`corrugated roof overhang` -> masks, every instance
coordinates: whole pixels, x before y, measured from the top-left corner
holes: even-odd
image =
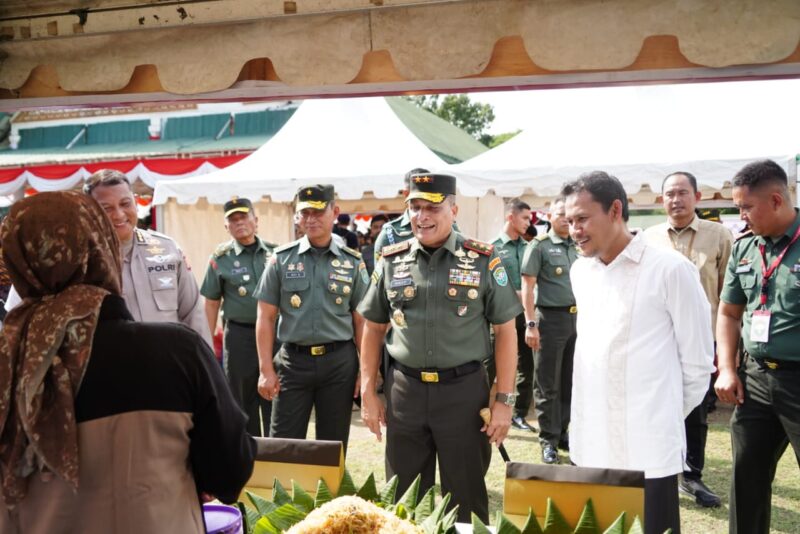
[[[0,109],[57,105],[93,105],[122,102],[192,99],[209,100],[436,91],[641,82],[800,76],[800,2],[789,0],[341,0],[225,0],[154,2],[147,0],[6,0],[0,10]]]

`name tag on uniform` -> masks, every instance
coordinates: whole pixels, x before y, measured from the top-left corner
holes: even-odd
[[[232,275],[247,273],[248,270],[247,267],[241,267],[239,268],[235,268],[231,270],[231,274],[234,274]]]
[[[752,265],[748,263],[749,264],[741,264],[736,267],[735,273],[739,274],[743,273],[747,273],[752,271]]]
[[[298,271],[294,270],[296,271],[287,271],[285,274],[285,278],[288,279],[305,278],[305,271]]]
[[[414,283],[413,279],[409,278],[402,278],[400,279],[395,279],[391,280],[390,285],[390,287],[394,288],[397,287],[410,286]]]
[[[353,282],[353,278],[351,276],[347,276],[333,272],[329,274],[329,279],[333,280],[347,283],[351,283]]]
[[[765,343],[768,342],[769,332],[769,327],[771,315],[770,311],[766,310],[754,310],[751,320],[750,340],[756,342],[761,342]]]

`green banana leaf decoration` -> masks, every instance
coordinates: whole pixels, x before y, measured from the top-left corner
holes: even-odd
[[[335,498],[326,483],[320,478],[314,497],[293,481],[291,496],[276,478],[271,501],[249,491],[245,492],[254,508],[240,502],[238,506],[242,512],[246,534],[281,534],[306,517],[310,512],[337,497],[354,495],[417,525],[427,534],[446,534],[454,531],[458,506],[446,511],[452,497],[446,494],[437,504],[433,486],[419,498],[420,480],[419,475],[404,494],[395,502],[398,483],[397,477],[392,477],[379,491],[373,474],[357,489],[346,469]],[[634,518],[631,528],[625,532],[626,512],[622,513],[604,532],[600,530],[591,499],[587,501],[577,524],[574,528],[568,524],[552,499],[548,499],[543,525],[539,524],[531,507],[528,512],[528,516],[522,530],[515,525],[498,510],[494,525],[497,534],[643,534],[642,525],[638,517]],[[472,526],[474,534],[489,534],[490,530],[478,517],[472,514]]]

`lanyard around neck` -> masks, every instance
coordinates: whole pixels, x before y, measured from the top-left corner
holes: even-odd
[[[773,260],[768,269],[765,253],[765,246],[763,243],[758,245],[762,261],[762,278],[760,300],[760,305],[766,305],[768,294],[768,283],[770,278],[780,264],[790,247],[797,241],[800,236],[800,227],[799,225],[791,240],[778,256]]]

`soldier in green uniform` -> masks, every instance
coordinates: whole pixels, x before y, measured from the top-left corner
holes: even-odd
[[[316,439],[342,441],[347,447],[353,400],[357,392],[358,359],[355,341],[359,342],[363,320],[355,310],[369,283],[369,277],[359,252],[336,243],[332,238],[332,227],[340,211],[334,202],[334,187],[329,185],[311,185],[300,189],[297,194],[296,211],[306,236],[275,250],[255,293],[258,300],[257,338],[260,366],[259,393],[273,403],[270,437],[305,439],[312,406],[315,411]],[[278,337],[283,343],[273,363],[272,353],[276,318],[278,321]]]
[[[411,239],[413,236],[408,210],[405,210],[401,216],[391,220],[384,224],[374,242],[374,262],[376,265],[380,258],[382,249],[386,246],[396,244]],[[428,173],[428,169],[416,168],[405,174],[404,179],[404,187],[402,191],[403,196],[407,197],[409,192],[411,176],[418,173]]]
[[[514,198],[506,202],[504,209],[505,220],[503,230],[492,243],[501,259],[508,274],[509,280],[521,301],[522,297],[521,288],[521,266],[528,243],[522,238],[531,223],[531,209],[529,205],[518,198]],[[518,395],[511,423],[513,427],[522,430],[537,431],[525,419],[530,407],[532,399],[534,364],[532,351],[525,341],[526,326],[524,313],[520,313],[516,319],[518,364],[517,389]],[[493,361],[490,373],[490,379],[493,373]]]
[[[268,434],[271,409],[271,404],[259,395],[257,389],[259,371],[255,332],[257,302],[253,296],[257,284],[263,273],[268,259],[277,245],[263,241],[256,235],[258,222],[251,200],[244,198],[234,198],[224,204],[225,227],[233,239],[219,245],[210,258],[200,292],[205,298],[205,311],[211,333],[215,331],[219,312],[221,307],[224,330],[223,337],[223,363],[232,392],[243,411],[248,415],[248,432],[256,437]],[[264,423],[263,431],[261,425],[262,418]]]
[[[458,520],[468,522],[471,512],[488,521],[488,500],[484,477],[490,462],[490,441],[501,443],[507,434],[515,401],[514,386],[516,359],[514,319],[522,310],[502,263],[491,245],[468,239],[451,228],[457,212],[455,177],[445,175],[423,174],[413,175],[407,209],[414,234],[413,239],[384,247],[368,292],[358,309],[366,319],[362,349],[362,420],[380,440],[382,423],[387,427],[386,476],[399,475],[398,496],[420,475],[422,492],[434,484],[435,466],[438,458],[442,491],[453,495],[452,504],[459,505]],[[495,327],[498,402],[493,403],[491,423],[483,426],[478,412],[489,404],[489,387],[482,361],[490,352],[489,323]],[[386,409],[377,395],[376,382],[382,344],[390,323],[392,328],[386,340],[391,366],[385,381]]]
[[[800,286],[800,216],[793,206],[784,169],[773,161],[763,160],[745,165],[733,179],[733,200],[752,232],[741,237],[734,244],[725,277],[717,319],[717,333],[719,374],[715,386],[719,400],[736,404],[731,421],[733,468],[729,514],[731,534],[766,534],[770,531],[771,487],[777,463],[790,443],[800,464]],[[736,368],[737,350],[741,338],[745,350],[740,367]]]
[[[577,258],[577,249],[569,234],[569,226],[565,217],[565,201],[561,197],[552,203],[549,216],[551,228],[547,233],[537,237],[528,245],[522,267],[522,290],[526,324],[526,341],[534,352],[534,402],[540,429],[540,440],[543,462],[550,464],[559,463],[558,448],[568,450],[568,428],[570,416],[573,359],[576,337],[576,307],[569,276],[570,268]],[[534,306],[534,289],[538,288]]]

